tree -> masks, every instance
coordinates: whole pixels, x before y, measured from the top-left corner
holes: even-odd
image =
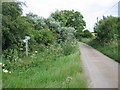
[[[63,10],[61,11],[57,11],[51,14],[51,17],[55,19],[55,20],[60,22],[61,26],[66,27],[74,27],[72,28],[76,29],[76,33],[75,34],[76,38],[80,38],[81,34],[81,33],[85,27],[86,25],[85,20],[84,22],[83,17],[80,12],[72,10],[71,11],[67,10]]]
[[[45,22],[50,30],[55,33],[58,28],[61,27],[60,22],[57,21],[53,18],[47,18],[45,21]]]
[[[57,40],[59,43],[67,41],[70,41],[76,38],[74,36],[75,30],[75,29],[71,27],[59,27],[56,32],[57,38]]]
[[[45,22],[46,19],[41,17],[37,19],[35,27],[36,30],[48,29],[48,26]]]
[[[31,25],[24,16],[21,16],[22,12],[21,3],[19,2],[11,2],[9,3],[5,2],[1,5],[3,6],[3,10],[1,11],[3,11],[2,16],[2,37],[3,41],[2,42],[3,50],[14,47],[18,47],[21,42],[22,44],[22,39],[26,36],[24,35],[28,35],[30,32],[31,27],[32,29]]]
[[[92,36],[91,32],[89,30],[85,30],[84,29],[83,34],[84,32],[83,37],[87,38],[91,38]]]
[[[22,8],[21,8],[23,4],[26,5],[24,3],[20,2],[8,2],[10,3],[6,2],[3,2],[2,5],[2,14],[6,16],[13,16],[11,18],[12,20],[17,18],[18,16],[22,15]]]
[[[94,30],[97,34],[97,39],[100,41],[105,42],[109,42],[115,40],[117,40],[118,36],[118,26],[119,26],[118,22],[118,18],[117,17],[109,16],[107,17],[103,17],[103,19],[102,19],[98,22],[94,28]]]
[[[34,29],[36,27],[38,18],[39,18],[38,15],[34,14],[31,12],[27,14],[26,13],[26,17],[29,23],[31,23]]]

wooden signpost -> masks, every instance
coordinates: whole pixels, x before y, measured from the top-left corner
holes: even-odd
[[[23,42],[26,43],[26,56],[28,56],[28,41],[30,38],[30,36],[25,36],[25,40],[24,38]]]

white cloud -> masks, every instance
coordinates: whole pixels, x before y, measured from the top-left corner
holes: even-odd
[[[71,10],[73,9],[78,11],[82,13],[81,14],[84,16],[84,20],[85,20],[87,24],[87,28],[91,30],[89,31],[93,31],[92,29],[96,21],[97,16],[98,17],[101,18],[103,14],[104,13],[119,1],[120,0],[18,0],[21,1],[26,1],[26,5],[27,3],[28,8],[25,8],[24,6],[24,13],[32,12],[39,15],[40,16],[42,16],[46,18],[50,15],[51,12],[53,12],[58,9],[59,10]],[[109,13],[111,12],[112,15],[116,15],[116,12],[114,8],[114,14],[112,11],[106,12]]]

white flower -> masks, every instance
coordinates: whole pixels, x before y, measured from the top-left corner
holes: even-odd
[[[72,80],[72,77],[67,77],[66,81],[69,82]]]
[[[9,73],[11,73],[10,71]]]
[[[15,61],[17,60],[16,58]]]
[[[10,55],[9,58],[11,57]]]
[[[72,77],[68,77],[66,78],[72,80]]]
[[[3,69],[3,72],[8,73],[8,70]]]
[[[23,48],[20,48],[20,50],[23,50]]]
[[[2,63],[0,63],[0,66],[2,66]]]
[[[2,66],[5,66],[5,64],[2,64]]]
[[[36,54],[38,51],[35,51]]]

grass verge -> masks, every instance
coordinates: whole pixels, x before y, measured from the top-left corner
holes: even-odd
[[[28,57],[22,59],[24,60],[20,60],[14,64],[14,69],[11,69],[11,73],[3,73],[3,88],[86,88],[86,81],[83,74],[83,70],[81,66],[80,59],[80,54],[78,51],[75,53],[67,56],[57,57],[57,58],[53,60],[52,58],[50,59],[48,58],[52,56],[45,56],[41,54],[37,54],[33,56],[35,57]]]
[[[116,41],[109,43],[103,44],[105,43],[101,43],[91,38],[85,38],[81,40],[83,41],[81,42],[83,42],[93,47],[101,52],[111,58],[117,61],[118,62],[120,62],[120,60],[118,58],[118,42]]]

